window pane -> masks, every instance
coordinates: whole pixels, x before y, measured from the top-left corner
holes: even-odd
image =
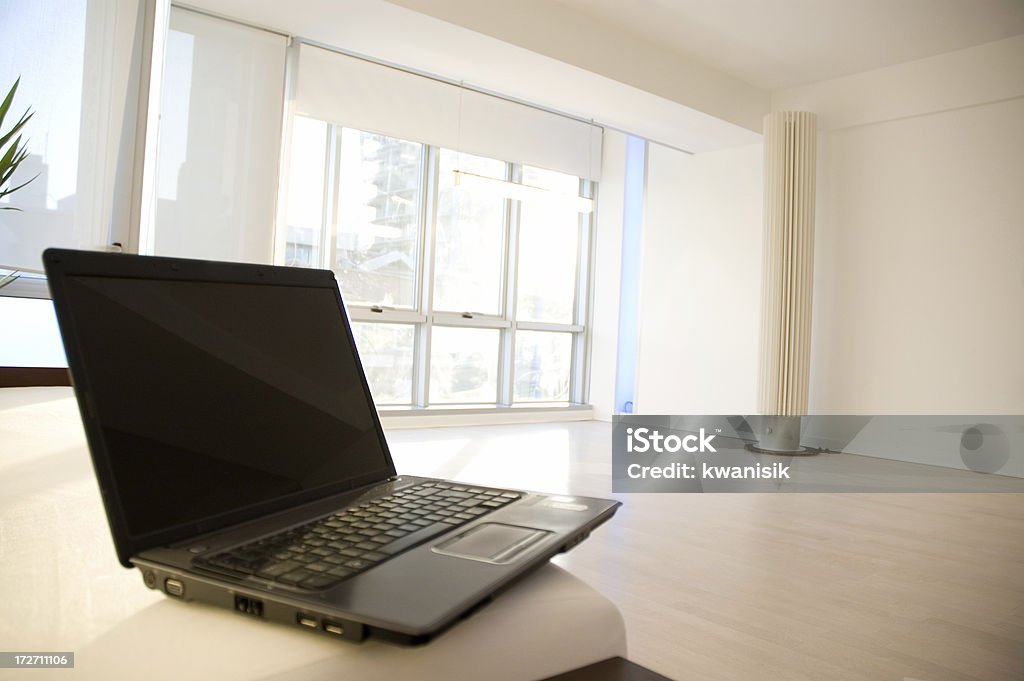
[[[374,400],[377,405],[407,405],[412,403],[413,350],[414,346],[414,326],[401,324],[365,323],[353,323],[352,327],[363,368],[368,380]]]
[[[565,204],[537,204],[523,200],[520,211],[517,316],[518,320],[560,323],[573,323],[579,238],[579,214],[574,206]]]
[[[4,189],[12,189],[32,179],[29,184],[0,200],[0,265],[38,270],[41,266],[40,253],[46,247],[94,248],[100,243],[90,229],[92,220],[82,220],[82,202],[93,203],[105,185],[100,181],[92,191],[98,194],[79,197],[80,144],[98,151],[108,141],[102,131],[81,129],[84,102],[100,110],[111,103],[88,89],[91,79],[83,70],[85,47],[99,51],[107,46],[86,32],[87,0],[70,0],[59,4],[43,0],[20,0],[16,2],[0,2],[0,99],[5,97],[19,75],[21,80],[0,134],[6,134],[28,108],[35,113],[19,133],[28,155],[9,179]],[[96,164],[88,158],[90,170]],[[3,151],[14,148],[5,143]]]
[[[324,184],[327,143],[327,123],[297,115],[293,120],[287,204],[287,239],[285,261],[287,265],[310,267],[319,267],[321,262],[321,240],[323,221]]]
[[[392,307],[411,308],[415,306],[418,242],[422,200],[423,145],[385,136],[345,128],[342,133],[339,190],[339,211],[334,269],[337,274],[346,302],[350,304],[375,304]]]
[[[498,329],[485,329],[435,326],[432,330],[430,361],[430,403],[495,403],[497,399],[497,380],[499,333]]]
[[[515,378],[514,401],[568,401],[572,356],[572,333],[520,331],[516,333],[515,350]]]
[[[441,310],[500,314],[503,269],[505,199],[484,185],[461,179],[456,185],[454,169],[504,180],[506,164],[502,162],[441,149],[438,185],[438,219],[435,251],[434,308]]]

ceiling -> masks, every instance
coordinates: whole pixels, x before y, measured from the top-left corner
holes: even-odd
[[[770,90],[843,76],[974,46],[1024,33],[1024,0],[554,0],[565,7],[661,47],[695,59],[757,87]]]
[[[393,64],[410,66],[417,71],[572,115],[694,153],[755,143],[777,90],[928,57],[1024,34],[1024,0],[289,0],[188,0],[188,5]]]

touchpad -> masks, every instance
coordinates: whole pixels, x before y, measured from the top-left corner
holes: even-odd
[[[441,554],[498,564],[506,564],[511,562],[550,533],[544,530],[496,523],[485,523],[474,527],[465,532],[434,547],[433,551]]]

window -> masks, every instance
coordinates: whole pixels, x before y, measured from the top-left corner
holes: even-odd
[[[79,149],[90,146],[98,132],[82,126],[83,93],[95,105],[86,86],[85,48],[99,52],[103,47],[98,36],[86,31],[87,0],[68,0],[55,7],[54,3],[38,0],[0,3],[0,43],[5,47],[0,55],[0,101],[18,79],[19,84],[1,133],[5,135],[29,108],[35,113],[19,133],[28,155],[10,179],[7,190],[32,181],[11,195],[0,198],[0,266],[39,271],[43,265],[39,253],[48,246],[91,247],[107,240],[94,233],[84,211],[92,196],[79,196],[80,168],[86,162]],[[9,295],[29,282],[25,279],[4,290]],[[4,151],[14,148],[5,144]]]
[[[424,145],[345,128],[340,136],[340,185],[333,268],[337,275],[347,302],[352,305],[376,305],[408,309],[416,308],[417,260],[423,196]]]
[[[292,265],[330,268],[335,272],[353,325],[354,336],[376,403],[382,406],[500,405],[584,402],[583,364],[586,353],[586,302],[591,216],[581,210],[581,197],[593,196],[594,184],[578,177],[331,124],[298,115],[293,120],[290,169],[279,260]]]

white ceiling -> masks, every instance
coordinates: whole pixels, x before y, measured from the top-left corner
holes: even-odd
[[[757,142],[763,116],[770,108],[774,90],[897,64],[1024,34],[1024,0],[288,0],[186,0],[192,6],[452,80],[590,120],[695,153]]]
[[[695,59],[758,87],[770,90],[848,75],[982,44],[1024,33],[1024,0],[554,0],[563,6],[643,39]]]

